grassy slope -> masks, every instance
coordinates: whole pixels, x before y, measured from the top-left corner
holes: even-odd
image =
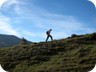
[[[58,40],[56,40],[52,42],[42,43],[44,42],[40,43],[34,43],[30,45],[26,46],[28,45],[19,46],[10,48],[1,48],[0,51],[0,62],[5,70],[8,70],[10,72],[86,72],[92,69],[94,66],[96,62],[96,32],[95,34],[91,34],[82,36],[74,37]]]

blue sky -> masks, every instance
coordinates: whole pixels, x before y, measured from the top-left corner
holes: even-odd
[[[73,34],[84,34],[96,32],[96,11],[95,7],[92,3],[87,0],[6,0],[2,5],[0,8],[0,34],[16,35],[17,36],[21,38],[24,37],[28,40],[35,42],[38,42],[45,41],[46,37],[46,31],[50,29],[50,28],[53,29],[51,33],[54,39],[58,39],[65,38],[72,35]]]

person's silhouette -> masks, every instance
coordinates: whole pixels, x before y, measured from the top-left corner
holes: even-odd
[[[53,38],[50,34],[52,30],[51,28],[50,30],[49,30],[46,32],[47,36],[46,41],[46,43],[49,37],[50,37],[53,42]]]

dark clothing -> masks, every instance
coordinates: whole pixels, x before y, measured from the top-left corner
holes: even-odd
[[[49,35],[50,35],[50,32],[52,31],[47,31],[46,34]]]
[[[51,35],[47,35],[46,43],[49,37],[50,37],[53,42],[53,39]]]
[[[47,36],[46,41],[46,43],[49,38],[50,37],[53,42],[53,38],[50,34],[51,30],[50,30],[46,32]]]

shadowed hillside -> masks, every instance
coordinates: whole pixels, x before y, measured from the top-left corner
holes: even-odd
[[[6,35],[0,34],[0,48],[9,47],[17,45],[23,40],[13,35]],[[27,43],[32,43],[30,42],[29,42]]]
[[[65,39],[57,40],[51,42],[47,42],[33,43],[29,45],[22,45],[14,47],[8,48],[1,48],[0,51],[0,63],[4,69],[10,72],[87,72],[92,69],[95,65],[96,61],[96,33],[92,33],[94,34],[78,35],[80,36],[73,34],[72,36]]]

